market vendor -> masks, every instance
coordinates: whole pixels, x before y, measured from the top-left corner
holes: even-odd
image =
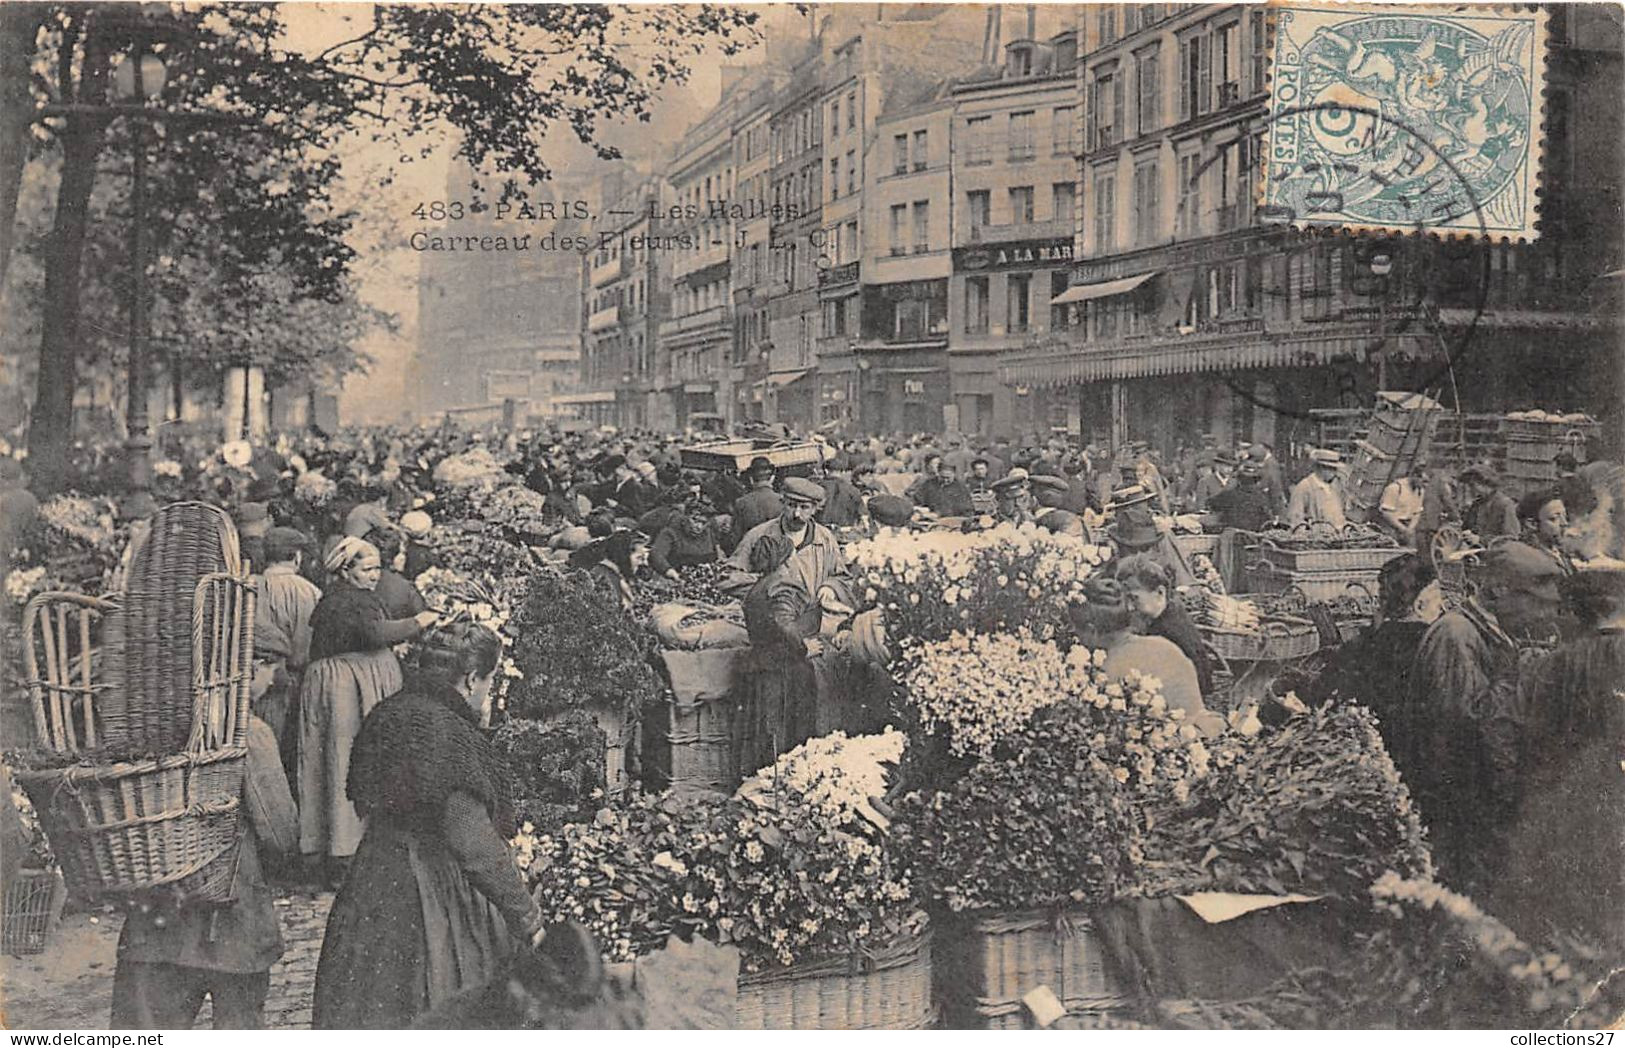
[[[851,479],[849,459],[843,454],[832,460],[829,468],[819,482],[825,491],[825,500],[817,518],[819,522],[832,527],[853,527],[860,523],[864,510],[863,494]]]
[[[753,671],[750,676],[746,714],[754,723],[740,734],[740,767],[753,769],[767,766],[780,754],[810,738],[815,730],[819,683],[814,661],[824,653],[824,641],[820,636],[823,614],[815,591],[808,589],[792,564],[795,549],[790,539],[780,534],[766,534],[752,545],[750,568],[760,577],[743,599],[744,619],[751,643]]]
[[[656,533],[650,549],[649,564],[656,573],[676,579],[680,568],[716,562],[719,558],[719,544],[713,522],[715,514],[714,507],[702,497],[693,497],[682,504],[680,513]]]
[[[967,485],[970,492],[975,513],[982,515],[990,515],[994,513],[997,503],[997,496],[993,489],[993,479],[990,473],[991,466],[988,458],[979,456],[972,460]]]
[[[1571,555],[1565,547],[1565,536],[1568,529],[1568,515],[1560,489],[1555,486],[1531,492],[1518,502],[1517,511],[1525,543],[1551,556],[1566,574],[1573,574],[1576,569]]]
[[[991,485],[996,499],[994,518],[997,523],[1032,524],[1037,522],[1033,510],[1032,478],[1027,470],[1017,467]]]
[[[727,563],[741,571],[751,571],[751,551],[762,538],[770,534],[780,535],[790,540],[795,551],[790,565],[808,591],[824,599],[823,591],[845,574],[846,562],[837,540],[828,529],[814,520],[818,507],[823,503],[824,491],[815,482],[798,477],[787,477],[783,483],[783,506],[779,516],[756,526],[744,535]]]
[[[1263,484],[1263,471],[1259,462],[1249,459],[1238,465],[1235,481],[1222,490],[1211,495],[1206,502],[1206,509],[1218,515],[1223,528],[1251,532],[1260,532],[1274,516],[1273,502]]]
[[[1479,464],[1463,469],[1459,479],[1468,499],[1468,507],[1464,515],[1463,526],[1485,543],[1497,537],[1516,537],[1520,532],[1516,505],[1512,498],[1502,490],[1499,475],[1488,466]]]
[[[1327,449],[1313,449],[1310,455],[1313,470],[1292,489],[1286,518],[1290,525],[1323,522],[1340,531],[1347,525],[1344,493],[1340,474],[1343,458],[1339,452]]]
[[[1192,663],[1196,671],[1201,695],[1205,701],[1214,694],[1211,665],[1200,633],[1176,593],[1172,571],[1156,557],[1140,554],[1127,557],[1117,563],[1114,572],[1134,613],[1136,632],[1148,636],[1162,637],[1174,643]]]
[[[1140,484],[1131,484],[1116,489],[1108,508],[1112,522],[1105,531],[1116,556],[1125,557],[1137,554],[1148,554],[1165,564],[1172,573],[1175,587],[1193,586],[1200,582],[1192,566],[1169,533],[1158,527],[1151,511],[1156,495]]]
[[[1417,528],[1422,517],[1426,499],[1426,462],[1419,456],[1411,461],[1406,469],[1382,490],[1377,515],[1383,529],[1401,545],[1417,549]]]

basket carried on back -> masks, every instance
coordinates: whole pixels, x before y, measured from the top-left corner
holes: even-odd
[[[93,624],[78,634],[83,650],[67,643],[74,620],[54,615],[64,594],[46,594],[32,601],[25,615],[32,628],[25,637],[39,748],[18,761],[13,774],[33,803],[70,888],[83,897],[102,898],[163,889],[197,902],[228,903],[235,892],[253,655],[252,636],[255,593],[249,580],[215,572],[195,581],[185,620],[187,627],[190,675],[181,693],[189,702],[181,744],[170,754],[153,753],[114,736],[105,710],[115,692],[96,681]],[[70,678],[67,687],[51,686],[33,670],[50,653],[59,668],[64,654],[88,676]]]
[[[217,507],[193,502],[167,505],[152,516],[147,534],[133,552],[121,609],[109,621],[108,643],[113,654],[111,683],[115,685],[102,703],[103,741],[151,754],[173,754],[184,750],[191,732],[194,682],[192,619],[194,595],[201,578],[218,573],[239,578],[248,570],[241,560],[236,531],[228,514]]]

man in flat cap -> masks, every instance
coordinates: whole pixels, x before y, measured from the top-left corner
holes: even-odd
[[[996,522],[1017,524],[1036,523],[1030,475],[1025,469],[1017,467],[991,485],[996,500],[995,517]]]
[[[1406,721],[1412,728],[1395,748],[1395,760],[1416,798],[1446,883],[1469,894],[1495,880],[1499,836],[1516,806],[1523,729],[1518,699],[1520,648],[1549,642],[1555,630],[1562,570],[1550,557],[1523,543],[1509,541],[1489,551],[1473,574],[1476,594],[1439,618],[1426,632],[1417,653]]]
[[[1293,488],[1287,511],[1287,522],[1291,525],[1321,522],[1341,531],[1347,524],[1344,495],[1340,475],[1343,458],[1337,451],[1315,448],[1310,454],[1312,472],[1306,476]]]
[[[751,571],[751,550],[765,535],[778,534],[790,540],[795,551],[791,559],[791,568],[808,592],[824,602],[832,581],[845,574],[846,561],[837,541],[829,530],[814,519],[825,498],[824,490],[813,481],[798,477],[786,477],[782,483],[782,509],[777,517],[757,525],[745,533],[728,561],[729,565],[743,572]]]

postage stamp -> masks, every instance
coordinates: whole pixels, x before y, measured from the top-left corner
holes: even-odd
[[[1268,140],[1262,159],[1263,213],[1300,227],[1328,227],[1362,231],[1427,232],[1501,239],[1536,239],[1547,31],[1545,11],[1486,6],[1444,7],[1308,4],[1277,7],[1271,53]]]

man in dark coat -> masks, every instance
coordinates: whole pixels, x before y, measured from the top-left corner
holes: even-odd
[[[1207,499],[1207,509],[1217,514],[1224,528],[1253,532],[1261,531],[1274,515],[1275,504],[1263,486],[1262,470],[1258,462],[1249,459],[1240,465],[1235,482]]]
[[[1475,465],[1463,470],[1460,479],[1469,496],[1470,504],[1464,516],[1464,526],[1484,541],[1503,536],[1516,537],[1521,533],[1514,500],[1502,490],[1498,475],[1487,466]]]
[[[958,479],[956,468],[949,465],[939,456],[932,460],[936,471],[915,488],[914,501],[940,517],[961,517],[973,515],[975,511],[970,491],[964,483]]]
[[[847,469],[832,469],[818,481],[825,488],[826,498],[816,519],[827,526],[850,527],[860,523],[864,510],[863,495],[851,481]]]
[[[272,895],[262,872],[260,845],[285,854],[297,853],[297,817],[272,730],[256,717],[249,721],[247,766],[243,804],[247,820],[238,861],[235,901],[223,906],[176,905],[164,899],[130,911],[121,930],[114,978],[110,1026],[114,1029],[190,1029],[206,997],[212,997],[215,1029],[260,1029],[272,965],[283,955],[283,945]]]
[[[752,486],[748,493],[740,497],[732,504],[733,536],[735,544],[750,530],[767,521],[777,518],[782,511],[782,499],[774,487],[775,470],[767,458],[757,458],[750,464],[747,473]]]

